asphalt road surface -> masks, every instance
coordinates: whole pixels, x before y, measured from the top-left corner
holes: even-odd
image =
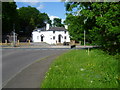
[[[43,58],[56,54],[60,54],[66,52],[66,50],[64,49],[2,49],[2,80],[3,84],[6,83],[17,74],[21,71],[25,69],[26,67],[30,65],[34,62]]]

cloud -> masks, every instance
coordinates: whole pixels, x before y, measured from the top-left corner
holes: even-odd
[[[28,6],[35,7],[39,10],[44,8],[45,7],[43,3],[41,2],[21,2],[22,4]]]
[[[55,18],[59,18],[61,17],[50,15],[48,14],[49,17],[53,24],[54,17]],[[62,25],[65,19],[60,19],[62,20]]]
[[[36,7],[40,5],[42,3],[40,2],[21,2],[30,6]]]
[[[48,14],[49,17],[52,22],[53,25],[53,22],[54,18],[60,18],[57,16],[51,16]]]
[[[49,16],[50,20],[54,20],[54,18],[60,18],[57,16]]]
[[[13,0],[16,2],[60,2],[62,0]]]
[[[44,6],[45,5],[41,4],[36,8],[39,10],[44,8]]]
[[[62,19],[62,25],[64,23],[65,19]]]
[[[16,2],[40,2],[40,0],[13,0]]]
[[[19,9],[19,7],[16,8]]]
[[[41,2],[25,2],[28,4],[32,6],[35,6],[39,4]]]

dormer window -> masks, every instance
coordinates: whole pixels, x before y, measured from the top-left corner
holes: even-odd
[[[52,32],[55,33],[55,31]]]
[[[38,41],[39,40],[39,36],[37,36]]]
[[[65,33],[66,35],[66,30]]]

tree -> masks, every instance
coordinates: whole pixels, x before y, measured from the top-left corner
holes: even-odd
[[[18,9],[19,21],[20,28],[19,28],[18,32],[20,35],[19,31],[23,31],[22,35],[23,34],[26,36],[31,36],[31,33],[34,28],[35,28],[36,22],[38,18],[39,12],[36,8],[29,6],[27,7],[20,7],[22,8]]]
[[[48,23],[51,25],[51,21],[49,17],[46,13],[40,13],[38,16],[38,20],[37,23],[38,21],[37,27],[42,28],[40,27],[45,27],[47,22]]]
[[[36,27],[40,28],[45,26],[45,22],[49,22],[50,24],[50,21],[48,20],[50,20],[47,14],[45,13],[39,13],[41,12],[34,7],[29,6],[27,7],[20,7],[22,8],[18,9],[19,19],[19,26],[20,24],[19,29],[18,31],[19,35],[30,37],[32,32]],[[20,32],[21,30],[22,32],[23,33]]]
[[[70,14],[71,16],[75,17],[77,16],[82,17],[76,21],[81,22],[82,22],[81,25],[72,27],[72,23],[77,20],[74,17],[72,21],[66,19],[67,23],[69,21],[70,23],[69,27],[70,32],[75,32],[76,29],[73,28],[78,27],[81,28],[76,31],[80,33],[78,34],[82,34],[80,32],[84,30],[86,30],[87,34],[87,39],[88,41],[96,44],[100,46],[105,50],[112,53],[120,52],[120,48],[118,48],[120,45],[120,29],[119,31],[120,25],[120,8],[119,3],[115,2],[96,2],[98,3],[92,2],[85,2],[87,3],[79,2],[68,2],[70,3],[66,3],[66,10],[68,11],[67,14],[67,18],[68,18]],[[72,34],[73,36],[73,33]]]
[[[29,38],[30,36],[31,38],[31,34],[33,30],[37,27],[39,28],[44,27],[46,26],[46,22],[47,23],[51,24],[51,22],[47,14],[46,13],[42,13],[34,7],[29,6],[27,7],[22,7],[18,9],[15,8],[17,7],[15,2],[3,2],[2,5],[2,10],[3,8],[2,13],[2,34],[4,35],[9,34],[12,30],[13,32],[13,24],[15,27],[14,26],[15,30],[15,31],[18,35],[18,38],[24,36]]]
[[[11,32],[12,30],[13,32],[13,23],[14,25],[17,21],[17,12],[16,7],[17,7],[15,2],[2,2],[2,34],[5,35]]]
[[[74,16],[70,14],[69,14],[66,19],[65,24],[69,25],[68,31],[69,31],[71,38],[72,39],[77,41],[81,40],[82,42],[83,38],[83,34],[84,30],[80,29],[83,27],[82,23],[84,23],[79,21],[83,19],[79,16]]]
[[[54,18],[53,22],[53,26],[58,27],[64,27],[63,23],[62,25],[61,23],[61,19],[59,18]]]

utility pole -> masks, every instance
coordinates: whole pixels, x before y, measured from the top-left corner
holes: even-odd
[[[85,45],[85,33],[86,33],[84,29],[84,47]]]
[[[15,24],[13,24],[13,45],[15,48]]]
[[[84,47],[86,44],[85,37],[86,31],[84,29]],[[84,21],[84,26],[85,24],[85,23],[87,20],[86,18]]]

